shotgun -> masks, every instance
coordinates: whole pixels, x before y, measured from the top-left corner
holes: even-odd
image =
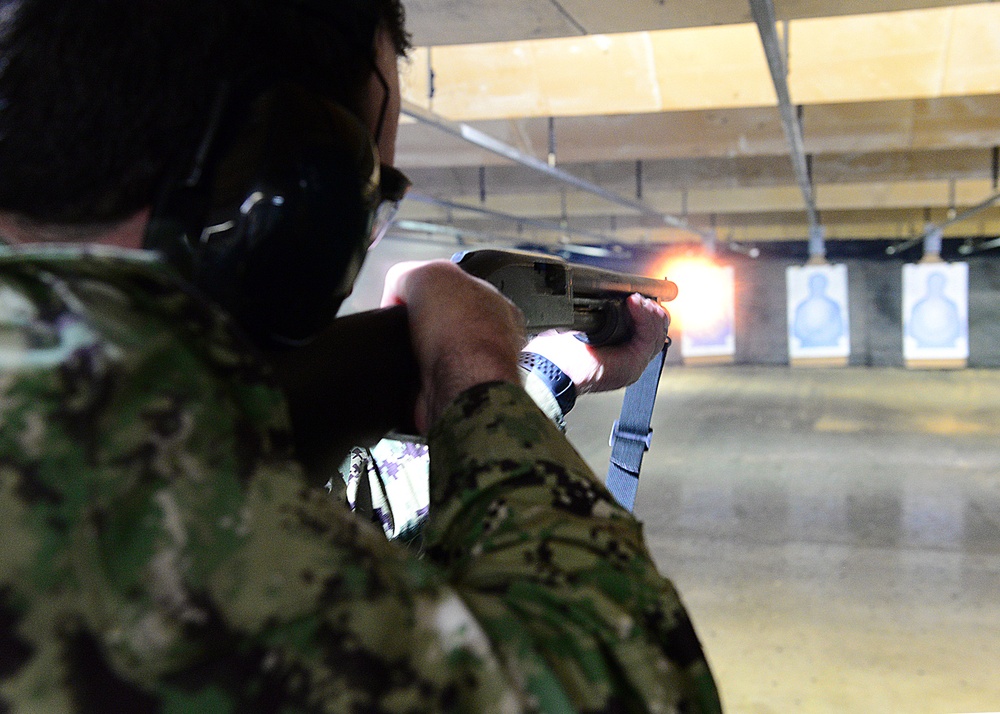
[[[633,326],[624,300],[636,292],[661,303],[673,300],[679,292],[676,284],[668,280],[651,278],[592,267],[571,264],[556,256],[517,250],[480,249],[456,253],[451,259],[468,273],[492,284],[523,312],[528,333],[535,334],[550,329],[580,331],[585,342],[595,346],[615,344],[628,340]]]

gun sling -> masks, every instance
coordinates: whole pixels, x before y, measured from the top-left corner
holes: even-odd
[[[669,337],[662,350],[648,365],[639,379],[626,389],[620,416],[613,426],[610,441],[612,449],[606,483],[607,487],[622,507],[633,512],[641,465],[644,454],[650,447],[652,431],[650,427],[653,408],[662,370],[670,342]]]

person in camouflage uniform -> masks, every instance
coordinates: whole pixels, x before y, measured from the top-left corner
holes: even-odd
[[[86,199],[70,200],[54,151],[70,164],[82,161],[59,142],[95,152],[94,130],[117,135],[119,124],[100,127],[86,111],[28,111],[9,119],[34,99],[24,54],[73,77],[70,106],[126,101],[102,72],[117,68],[126,81],[181,72],[162,59],[187,52],[199,73],[215,66],[197,53],[216,49],[195,19],[237,27],[239,0],[25,0],[0,6],[0,100],[0,217],[0,235],[16,245],[0,248],[0,712],[712,712],[720,709],[715,686],[695,633],[671,584],[657,572],[636,519],[619,507],[554,425],[517,384],[515,357],[520,346],[517,313],[493,290],[449,264],[431,264],[401,277],[395,291],[410,312],[412,337],[423,380],[416,423],[426,429],[430,458],[430,512],[423,560],[391,542],[308,479],[294,452],[288,405],[272,371],[233,319],[156,254],[138,248],[159,171],[141,159],[149,184],[108,156],[101,167],[82,166]],[[142,146],[111,136],[122,152],[177,151],[167,133]],[[23,144],[34,127],[48,137],[45,121],[81,129],[51,134],[51,144]],[[91,181],[104,170],[122,180],[115,191]],[[394,47],[380,30],[373,41],[381,58]],[[162,119],[159,111],[124,113],[137,122]],[[165,126],[193,107],[178,104]],[[109,33],[121,43],[95,44]]]

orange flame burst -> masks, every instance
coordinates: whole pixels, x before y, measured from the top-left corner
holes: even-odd
[[[708,257],[685,255],[666,257],[654,266],[653,275],[657,277],[665,276],[678,285],[678,297],[666,306],[671,314],[672,325],[688,334],[712,332],[722,323],[731,323],[734,303],[734,284],[731,270],[718,265]]]

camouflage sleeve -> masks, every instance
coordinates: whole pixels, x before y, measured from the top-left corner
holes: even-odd
[[[225,322],[173,289],[155,273],[119,276],[119,266],[74,261],[68,266],[0,265],[0,712],[440,712],[515,712],[523,702],[465,604],[434,570],[391,543],[320,489],[310,487],[290,453],[284,403],[252,355],[231,336]]]
[[[519,388],[500,383],[479,386],[461,395],[435,425],[429,437],[431,460],[431,515],[425,536],[428,557],[443,567],[513,671],[547,710],[579,711],[720,711],[719,697],[699,642],[673,585],[658,573],[643,540],[640,523],[618,505],[555,426]]]

